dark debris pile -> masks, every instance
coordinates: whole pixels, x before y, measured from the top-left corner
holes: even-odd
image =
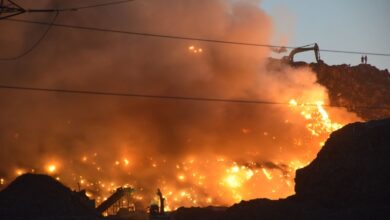
[[[50,176],[35,174],[25,174],[15,179],[9,186],[0,192],[0,219],[8,220],[19,219],[23,220],[32,219],[89,219],[98,219],[99,215],[91,205],[78,193],[72,191],[51,177]]]

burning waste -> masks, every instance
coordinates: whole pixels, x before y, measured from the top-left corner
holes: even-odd
[[[294,194],[294,172],[309,163],[320,149],[331,132],[338,129],[347,123],[360,119],[341,108],[330,108],[326,89],[316,83],[316,75],[307,68],[292,68],[286,66],[279,70],[268,70],[266,65],[270,50],[262,48],[253,48],[230,45],[168,40],[164,39],[133,37],[54,29],[40,49],[19,62],[24,64],[15,69],[15,63],[2,63],[1,81],[52,87],[99,89],[106,91],[129,91],[154,95],[202,97],[208,98],[268,100],[278,102],[266,105],[111,97],[36,93],[23,93],[1,92],[0,98],[3,108],[0,145],[2,145],[0,183],[3,187],[16,177],[28,172],[48,174],[74,189],[85,189],[88,196],[101,205],[118,187],[130,187],[135,189],[133,196],[136,204],[146,207],[155,199],[154,191],[158,187],[165,194],[166,210],[174,210],[181,206],[229,205],[244,200],[261,197],[276,199]],[[259,7],[259,1],[189,0],[181,4],[173,0],[161,1],[137,1],[114,12],[126,15],[119,18],[111,11],[102,9],[71,17],[60,17],[60,22],[83,23],[93,26],[114,24],[124,29],[259,43],[268,43],[272,32],[272,20]],[[30,43],[27,37],[9,40]],[[20,31],[17,27],[0,24],[16,32]],[[77,1],[68,1],[61,6],[71,5]],[[35,33],[39,29],[30,29]]]

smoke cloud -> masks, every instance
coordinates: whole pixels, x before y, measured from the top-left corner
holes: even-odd
[[[165,186],[171,190],[187,190],[197,194],[200,205],[204,205],[200,198],[212,198],[212,204],[230,204],[240,198],[268,197],[275,198],[286,196],[293,193],[293,187],[286,185],[274,190],[264,176],[256,179],[242,192],[235,188],[231,195],[221,196],[219,188],[223,187],[224,179],[219,177],[226,172],[226,167],[256,162],[256,167],[280,170],[285,174],[292,161],[310,161],[319,149],[319,143],[327,134],[314,136],[307,130],[306,119],[286,105],[264,105],[131,98],[4,90],[0,92],[1,113],[0,118],[0,175],[10,180],[15,176],[15,169],[23,169],[27,171],[44,172],[46,164],[55,163],[57,167],[55,175],[74,189],[82,178],[94,184],[88,188],[97,194],[101,191],[97,185],[104,183],[115,185],[128,183],[139,188],[152,197],[156,188]],[[303,102],[327,101],[327,91],[316,83],[316,77],[310,70],[281,67],[278,71],[270,69],[267,59],[271,52],[265,48],[167,39],[68,29],[53,27],[45,39],[33,52],[19,60],[11,62],[0,62],[0,84],[34,86],[41,87],[164,95],[240,99],[255,99],[288,102],[292,97]],[[262,10],[260,1],[214,0],[147,0],[121,5],[60,14],[57,23],[62,23],[104,28],[253,43],[269,43],[273,30],[271,18]],[[25,50],[43,33],[45,27],[4,21],[0,23],[0,29],[7,33],[0,36],[1,55],[5,56]],[[24,1],[28,7],[71,7],[81,4],[79,0],[64,1]],[[330,109],[328,113],[341,123],[357,119],[340,109]],[[38,15],[23,15],[24,19],[51,21],[53,14]],[[182,181],[176,177],[182,172],[186,179]],[[86,5],[100,1],[82,1]],[[191,204],[180,200],[177,205]],[[196,183],[188,178],[198,176]],[[245,170],[251,167],[245,165],[239,169]],[[197,183],[203,178],[202,184]]]

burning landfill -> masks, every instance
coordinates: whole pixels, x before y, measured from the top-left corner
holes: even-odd
[[[294,193],[294,181],[295,171],[311,162],[324,144],[330,133],[348,123],[362,120],[342,108],[329,107],[327,90],[317,83],[316,75],[308,68],[294,68],[286,66],[275,71],[265,66],[271,51],[263,48],[117,35],[55,28],[40,47],[17,65],[13,63],[1,63],[1,81],[21,85],[34,85],[43,87],[128,92],[156,95],[275,101],[274,104],[249,104],[93,96],[61,94],[10,92],[3,91],[0,95],[2,110],[0,132],[1,159],[0,184],[5,186],[16,177],[28,172],[49,174],[73,189],[86,189],[88,196],[100,204],[119,187],[131,186],[136,189],[133,197],[140,206],[147,207],[154,198],[155,189],[160,188],[166,198],[167,210],[174,210],[181,206],[230,205],[238,201],[261,197],[274,199],[286,197]],[[258,43],[269,43],[272,32],[272,20],[258,5],[259,1],[188,0],[183,4],[173,0],[160,1],[135,1],[115,11],[101,8],[70,17],[66,14],[60,15],[58,22],[103,27],[112,27],[133,31],[193,36]],[[25,36],[21,38],[0,35],[1,45],[29,45],[31,40],[42,32],[41,27],[0,23],[0,29],[9,29],[13,36]],[[69,7],[78,1],[72,0],[54,4],[50,1],[40,1],[44,6]],[[31,19],[48,19],[47,15],[37,15]],[[15,47],[6,47],[2,51],[13,51]]]
[[[294,193],[294,175],[296,170],[308,164],[313,158],[331,132],[341,127],[343,125],[331,121],[320,100],[315,106],[307,106],[299,103],[294,99],[290,99],[289,117],[279,122],[278,128],[288,132],[298,129],[297,136],[281,137],[274,132],[257,130],[246,128],[237,129],[237,133],[244,142],[247,137],[259,140],[258,146],[247,146],[236,143],[241,152],[239,155],[228,152],[192,152],[185,154],[171,162],[173,159],[163,154],[146,156],[141,153],[125,153],[108,160],[99,154],[106,154],[111,150],[88,153],[68,159],[59,154],[53,153],[53,160],[46,163],[36,162],[43,167],[31,165],[31,167],[15,167],[14,173],[9,173],[7,177],[2,178],[2,185],[13,178],[26,172],[42,172],[50,175],[70,186],[85,188],[89,197],[96,199],[97,203],[104,201],[114,190],[121,186],[130,186],[137,189],[134,198],[146,206],[152,199],[154,188],[160,187],[166,193],[167,211],[182,206],[228,205],[241,200],[260,197],[275,198],[285,197]],[[122,146],[124,151],[128,150],[130,146]],[[262,142],[267,144],[262,148]],[[341,123],[347,123],[341,119]]]

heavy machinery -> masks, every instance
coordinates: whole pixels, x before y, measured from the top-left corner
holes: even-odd
[[[124,197],[127,197],[127,206],[129,206],[129,198],[134,191],[134,189],[132,188],[127,187],[123,188],[124,187],[120,187],[116,189],[116,190],[112,195],[99,205],[96,209],[99,213],[103,213],[111,207],[113,206]],[[114,207],[114,208],[119,209],[123,207],[119,206],[118,207]],[[121,203],[117,204],[120,205],[124,205]]]
[[[289,56],[283,58],[283,60],[288,62],[290,63],[294,63],[294,56],[295,54],[307,51],[314,51],[316,60],[318,64],[319,64],[324,62],[320,59],[320,56],[319,47],[317,43],[313,44],[315,45],[312,44],[300,47],[294,49],[290,52]]]
[[[170,220],[170,213],[165,212],[165,199],[159,188],[157,191],[157,195],[159,199],[159,204],[152,204],[149,208],[148,212],[145,210],[138,210],[132,202],[132,195],[135,189],[126,187],[121,187],[116,189],[116,190],[112,195],[99,205],[96,209],[99,213],[107,215],[106,219],[113,220]]]
[[[165,199],[162,194],[159,188],[157,191],[157,196],[159,197],[160,207],[157,207],[159,206],[155,204],[150,206],[149,215],[150,213],[150,220],[169,220],[170,218],[169,214],[165,212]]]

